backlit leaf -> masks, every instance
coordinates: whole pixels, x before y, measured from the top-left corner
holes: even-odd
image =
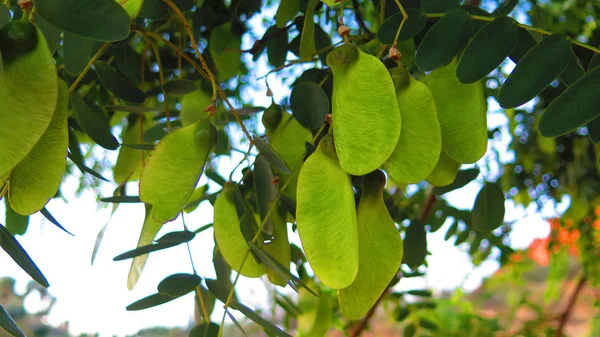
[[[445,186],[449,185],[453,183],[460,168],[461,164],[455,161],[449,157],[442,151],[439,159],[433,171],[426,179],[430,183],[435,186]]]
[[[571,56],[571,42],[566,36],[558,34],[552,34],[541,41],[534,47],[521,59],[500,89],[498,96],[498,101],[503,108],[511,108],[519,106],[529,101],[534,98],[555,79],[559,76],[562,71],[567,67]]]
[[[334,151],[333,138],[329,135],[322,138],[317,149],[306,161],[302,167],[298,180],[297,201],[297,229],[307,258],[315,274],[323,284],[335,289],[341,289],[350,285],[355,278],[358,271],[358,239],[354,197],[350,177],[341,167]]]
[[[143,4],[144,0],[116,0],[126,11],[131,19],[135,19],[140,11]]]
[[[140,142],[140,133],[143,127],[141,122],[136,120],[128,124],[127,128],[124,132],[123,139],[124,144],[120,148],[116,163],[113,167],[113,179],[116,183],[121,184],[130,181],[134,181],[138,179],[141,172],[142,164],[147,153],[131,147]],[[152,143],[150,151],[154,146]]]
[[[332,107],[332,122],[336,151],[339,158],[341,167],[347,172],[354,175],[364,175],[378,168],[389,158],[393,151],[400,135],[401,117],[393,81],[388,71],[382,62],[374,56],[362,52],[354,44],[344,44],[331,52],[327,58],[327,62],[333,72],[334,80]]]
[[[477,231],[484,232],[488,232],[493,230],[500,226],[503,222],[505,213],[504,194],[498,183],[491,183],[487,182],[482,188],[477,195],[473,208],[472,217],[472,225]]]
[[[207,119],[188,126],[177,129],[171,132],[160,141],[148,159],[142,171],[140,178],[140,199],[146,203],[153,205],[152,216],[157,222],[163,223],[175,219],[182,210],[197,184],[203,171],[205,163],[217,140],[217,130]]]
[[[181,109],[180,113],[181,119],[181,123],[184,127],[192,124],[200,120],[206,119],[209,117],[209,113],[206,110],[212,102],[212,98],[210,94],[206,93],[202,88],[198,88],[192,92],[186,94],[182,97],[181,102]]]
[[[417,67],[425,71],[432,70],[442,66],[452,60],[467,43],[472,33],[472,26],[471,17],[469,13],[462,9],[454,9],[445,14],[427,33],[421,42],[416,52],[415,58]]]
[[[66,0],[36,0],[35,5],[38,15],[42,16],[48,23],[65,31],[86,38],[102,41],[119,41],[124,39],[130,34],[130,18],[126,10],[113,0],[80,0],[76,1]]]
[[[315,32],[314,13],[316,5],[319,3],[319,0],[308,0],[308,4],[307,4],[304,22],[301,35],[299,52],[300,59],[307,61],[312,59],[313,55],[316,51],[315,38]]]
[[[145,204],[145,218],[137,245],[137,249],[144,250],[142,247],[150,247],[154,248],[146,252],[154,251],[166,248],[166,246],[174,246],[176,245],[162,244],[152,244],[158,232],[162,228],[162,223],[154,220],[151,215],[151,210],[152,206]],[[132,261],[129,271],[127,281],[127,286],[129,290],[133,289],[137,283],[146,263],[148,258],[148,254],[141,254],[135,256]]]
[[[218,71],[218,77],[220,81],[224,81],[232,77],[237,76],[241,68],[241,38],[232,32],[232,26],[231,21],[213,29],[210,38],[209,49]]]
[[[26,21],[13,21],[0,29],[0,35],[12,32],[16,34],[25,33],[25,41],[3,41],[0,45],[0,50],[3,54],[4,67],[0,82],[0,146],[0,176],[4,176],[18,164],[27,155],[42,136],[52,119],[56,106],[58,95],[58,80],[54,61],[42,33],[32,24]],[[16,46],[34,43],[34,47],[28,46],[28,51],[12,60],[7,57],[7,50],[18,50]]]

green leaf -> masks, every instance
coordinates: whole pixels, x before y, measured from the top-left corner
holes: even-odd
[[[402,120],[402,130],[394,151],[386,163],[386,168],[390,176],[398,183],[418,183],[430,175],[438,161],[442,146],[442,138],[434,101],[430,91],[425,84],[414,79],[403,66],[399,66],[390,70],[393,79],[396,87],[396,92]]]
[[[131,47],[128,40],[119,43],[115,43],[110,47],[110,52],[114,58],[114,64],[121,74],[128,78],[131,82],[137,85],[141,85],[141,55],[136,53]]]
[[[231,21],[224,24],[213,29],[210,37],[209,50],[218,71],[217,77],[220,81],[224,81],[232,77],[237,76],[241,69],[241,37],[233,33]]]
[[[498,95],[498,101],[503,108],[513,108],[521,105],[529,101],[534,98],[554,80],[568,65],[571,55],[571,42],[566,36],[559,34],[552,34],[540,42],[527,53],[517,64],[515,68],[503,84]]]
[[[13,21],[0,29],[0,50],[3,54],[4,66],[3,74],[0,78],[0,142],[0,176],[5,176],[30,152],[44,133],[51,121],[56,107],[58,96],[58,80],[54,62],[42,33],[32,24],[27,21]],[[19,50],[24,44],[27,50],[24,54],[7,57],[8,51],[12,53]]]
[[[156,241],[156,243],[145,245],[141,245],[137,248],[119,255],[112,260],[114,261],[119,261],[139,256],[153,252],[173,247],[183,243],[191,241],[195,236],[195,232],[184,231],[179,232],[173,232],[166,235]],[[158,232],[158,231],[162,225],[157,222],[149,222],[145,221],[144,225],[148,224],[148,228],[145,232],[143,228],[139,243],[142,242],[147,242],[153,240],[148,238],[153,237],[152,232]],[[168,238],[167,235],[171,235]]]
[[[143,161],[145,160],[147,153],[140,153],[139,149],[152,151],[154,148],[154,144],[136,144],[140,142],[140,135],[144,128],[149,123],[145,123],[137,118],[133,119],[129,118],[129,121],[126,130],[122,133],[123,143],[120,148],[116,163],[113,167],[113,178],[116,184],[122,184],[129,181],[138,180],[141,172]]]
[[[600,142],[600,117],[596,117],[587,124],[588,133],[589,137],[594,144],[599,144]]]
[[[508,15],[512,12],[519,2],[518,0],[503,0],[493,12],[493,16],[500,17]]]
[[[27,273],[37,282],[44,287],[50,287],[48,282],[42,273],[31,259],[27,253],[14,237],[4,226],[0,224],[0,247]]]
[[[431,174],[426,178],[427,182],[428,182],[434,186],[446,186],[452,184],[455,180],[458,171],[459,171],[461,164],[455,161],[447,155],[442,151],[435,167]]]
[[[596,53],[592,58],[588,66],[587,72],[588,70],[588,72],[594,69],[595,67],[600,66],[600,54]]]
[[[291,174],[290,170],[282,158],[275,152],[272,147],[259,137],[255,136],[253,139],[256,147],[258,149],[259,153],[263,155],[266,160],[276,169],[286,174]]]
[[[118,1],[121,5],[126,11],[131,19],[135,19],[138,15],[144,2],[144,0],[127,0],[125,1]]]
[[[306,161],[302,167],[298,180],[297,201],[297,229],[307,258],[315,274],[322,283],[334,289],[342,289],[352,284],[358,271],[358,237],[355,207],[355,201],[350,176],[342,168],[334,150],[334,140],[330,134],[322,138],[317,149]]]
[[[226,313],[232,321],[237,328],[243,333],[245,337],[248,337],[247,333],[245,331],[241,325],[237,320],[230,312],[229,310],[225,310]]]
[[[180,239],[179,242],[175,240],[154,244],[152,244],[157,234],[162,227],[163,223],[155,221],[151,216],[152,206],[145,204],[145,217],[142,229],[137,244],[137,248],[129,252],[130,254],[125,258],[133,257],[128,274],[127,282],[127,286],[129,290],[133,289],[137,283],[142,273],[149,256],[147,253],[172,247],[184,242],[188,242],[195,237],[195,233],[181,232],[176,232],[175,235],[179,234]]]
[[[308,0],[308,4],[307,4],[304,22],[302,30],[300,42],[299,55],[301,60],[308,61],[312,59],[313,55],[316,51],[315,38],[315,25],[314,20],[315,8],[319,2],[319,0]]]
[[[140,196],[129,196],[126,195],[122,196],[115,196],[103,198],[99,200],[103,202],[116,203],[140,203],[142,202],[139,197]]]
[[[101,83],[110,91],[118,97],[126,101],[134,103],[143,103],[146,98],[145,94],[120,74],[112,67],[103,61],[96,61],[94,67],[95,71],[99,78]]]
[[[131,149],[142,150],[150,151],[154,150],[155,146],[154,144],[134,144],[136,143],[130,144],[122,143],[121,146],[131,148]]]
[[[427,33],[421,42],[416,52],[415,58],[416,64],[421,70],[428,71],[440,67],[452,60],[467,43],[472,33],[472,26],[471,17],[469,13],[462,9],[454,9],[445,14]]]
[[[575,51],[571,51],[571,56],[568,65],[560,75],[559,78],[561,82],[567,86],[571,85],[585,74],[585,72],[579,62],[578,58],[574,52]]]
[[[267,333],[275,336],[284,337],[293,337],[269,321],[265,319],[251,309],[240,303],[236,303],[236,305],[234,309],[238,310],[248,318],[262,327]]]
[[[582,126],[600,116],[600,95],[598,94],[600,90],[600,68],[597,67],[586,74],[570,86],[547,107],[540,120],[538,127],[541,134],[546,137],[555,137],[566,134]]]
[[[271,205],[276,196],[278,191],[276,186],[274,183],[274,176],[271,168],[268,162],[264,158],[260,153],[256,158],[254,164],[253,179],[254,177],[254,186],[256,191],[257,205],[261,221],[266,221],[264,230],[268,233],[272,233],[273,225],[270,217],[267,218]]]
[[[186,213],[190,213],[194,211],[199,205],[202,201],[207,200],[208,200],[208,195],[207,197],[206,193],[208,189],[208,184],[206,184],[195,189],[186,204],[184,210]]]
[[[480,172],[479,168],[473,168],[471,169],[461,170],[457,172],[456,177],[452,183],[448,185],[441,187],[436,187],[431,191],[435,195],[441,195],[463,187],[473,180],[478,176]]]
[[[509,56],[509,57],[514,63],[518,63],[532,48],[536,46],[537,42],[536,40],[529,31],[523,28],[519,28],[518,31],[519,36],[518,41],[514,49]]]
[[[162,90],[169,94],[180,95],[184,95],[192,92],[198,89],[196,82],[184,79],[175,79],[167,82],[162,86]]]
[[[422,0],[420,5],[420,9],[426,13],[445,13],[452,10],[460,7],[460,3],[456,0]]]
[[[99,145],[110,150],[115,150],[119,147],[119,143],[112,133],[106,117],[95,112],[83,99],[79,93],[75,92],[71,96],[71,102],[75,116],[79,124],[89,137]]]
[[[402,334],[403,337],[414,337],[416,333],[416,328],[414,324],[410,324],[405,327]]]
[[[223,303],[227,303],[228,296],[232,288],[231,283],[223,282],[219,280],[211,279],[204,279],[209,291],[214,294],[216,298]],[[229,306],[234,309],[237,309],[237,304],[235,301]],[[235,291],[233,297],[235,300]]]
[[[35,23],[44,35],[51,53],[54,54],[59,46],[62,34],[61,30],[51,25],[47,22],[40,16],[35,17]],[[0,28],[2,25],[0,23]]]
[[[66,165],[66,156],[68,145],[68,131],[67,120],[69,99],[68,86],[61,78],[58,83],[58,102],[50,124],[38,142],[29,153],[11,172],[8,195],[12,208],[21,215],[30,215],[40,210],[56,195],[62,180]]]
[[[380,167],[390,156],[394,150],[400,136],[401,122],[401,116],[393,80],[385,66],[378,58],[361,51],[355,45],[347,43],[333,50],[327,57],[327,63],[332,70],[334,79],[332,103],[332,124],[336,151],[339,158],[341,167],[347,172],[354,175],[364,175]]]
[[[144,0],[142,7],[138,16],[144,18],[151,20],[161,20],[166,18],[169,14],[170,9],[166,3],[161,0]]]
[[[48,23],[65,31],[86,38],[107,42],[123,40],[130,34],[130,18],[127,12],[115,0],[80,0],[76,1],[66,0],[36,0],[35,5],[38,15],[42,16]]]
[[[326,32],[323,29],[320,25],[315,25],[315,46],[317,51],[319,51],[332,46],[331,36]],[[331,50],[325,51],[327,52],[322,52],[317,55],[321,61],[321,62],[325,66],[327,57]]]
[[[70,153],[66,156],[73,161],[82,172],[85,172],[90,174],[95,177],[107,182],[110,181],[95,171],[84,165],[83,162],[79,161],[79,159],[75,157]]]
[[[16,337],[26,337],[26,336],[23,332],[16,324],[12,318],[2,305],[0,305],[0,327],[1,327],[5,330],[12,335]]]
[[[209,324],[205,323],[202,323],[193,327],[190,331],[188,337],[218,337],[219,329],[219,325],[211,322]]]
[[[291,93],[290,100],[290,105],[294,116],[300,124],[308,129],[317,129],[321,126],[330,110],[330,103],[326,94],[320,86],[313,82],[305,82],[294,86]]]
[[[487,104],[481,83],[462,84],[456,77],[457,64],[453,62],[446,66],[435,70],[428,74],[424,80],[433,97],[442,133],[442,148],[446,155],[456,162],[463,163],[473,163],[479,160],[486,153],[488,140],[487,119]]]
[[[351,320],[356,320],[366,315],[386,290],[392,279],[396,276],[402,261],[403,243],[394,221],[389,214],[385,204],[383,192],[386,182],[385,174],[381,171],[377,170],[364,177],[361,197],[357,211],[358,236],[359,252],[359,271],[354,281],[349,287],[337,291],[341,310],[345,317]]]
[[[268,61],[272,66],[277,67],[281,66],[285,63],[287,55],[288,49],[288,31],[285,29],[281,29],[276,26],[271,26],[266,32],[263,38],[267,40],[266,47],[267,51]]]
[[[74,235],[64,228],[52,215],[45,207],[41,209],[40,212],[45,218],[57,227],[68,234],[72,236],[74,236]]]
[[[287,23],[288,22],[294,19],[296,15],[300,9],[300,0],[281,0],[275,17],[276,19],[276,25],[280,28],[284,28]]]
[[[94,47],[96,41],[78,36],[65,31],[63,41],[63,53],[65,69],[72,75],[79,75],[84,69],[90,60],[91,60]]]
[[[157,288],[159,293],[173,297],[180,297],[185,295],[195,290],[197,286],[200,286],[201,282],[201,278],[195,274],[190,274],[181,273],[177,274],[174,274],[167,277],[160,282]]]
[[[474,229],[481,232],[488,232],[492,231],[501,225],[504,221],[505,209],[505,204],[504,194],[499,184],[486,182],[477,195],[473,208],[472,217],[472,224]]]
[[[11,14],[9,10],[4,4],[0,4],[0,28],[7,24],[11,21]]]
[[[181,121],[181,125],[186,126],[190,125],[200,120],[208,119],[210,115],[207,109],[212,103],[212,96],[204,91],[202,88],[198,88],[198,89],[190,93],[184,95],[181,100],[181,109],[180,113]]]
[[[141,174],[139,183],[140,193],[140,200],[153,205],[152,216],[156,221],[164,223],[175,219],[182,210],[196,186],[204,169],[204,165],[217,140],[217,129],[207,120],[202,120],[191,125],[177,129],[171,132],[160,141],[146,162]]]
[[[15,212],[12,208],[7,198],[5,198],[5,213],[6,229],[14,235],[24,235],[27,229],[29,221],[29,216],[24,216]]]
[[[407,294],[415,296],[424,297],[431,297],[432,295],[431,291],[429,290],[410,290],[406,292],[408,293]]]
[[[162,294],[157,293],[152,295],[151,295],[141,299],[127,306],[126,309],[128,311],[135,311],[142,310],[157,306],[171,301],[177,298]]]
[[[483,78],[497,68],[515,48],[518,40],[518,30],[514,19],[509,17],[503,16],[492,21],[479,30],[466,47],[460,58],[456,72],[457,76],[461,82],[466,84],[475,82]]]
[[[413,220],[407,230],[404,240],[404,246],[403,263],[408,265],[411,269],[415,269],[425,262],[425,258],[427,254],[427,241],[425,229],[423,224],[417,220]]]
[[[413,37],[420,33],[425,27],[427,23],[427,18],[421,10],[414,8],[407,8],[406,12],[408,16],[408,20],[404,24],[397,41],[398,43]],[[384,44],[391,45],[393,44],[400,24],[403,18],[402,13],[398,12],[387,18],[380,27],[377,33],[377,37],[380,42]]]

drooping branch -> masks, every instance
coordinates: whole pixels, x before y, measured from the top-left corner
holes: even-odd
[[[574,307],[578,297],[581,292],[585,287],[587,279],[585,275],[583,275],[578,282],[568,302],[567,306],[564,311],[559,318],[559,324],[557,328],[556,332],[554,336],[557,337],[562,337],[564,328],[569,319]]]

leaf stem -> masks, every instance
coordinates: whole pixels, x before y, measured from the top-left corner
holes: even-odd
[[[159,71],[159,78],[163,95],[164,108],[166,117],[167,127],[169,128],[171,127],[170,114],[168,104],[168,98],[167,93],[164,89],[165,78],[161,60],[158,48],[157,48],[156,44],[152,44],[152,48],[156,59]]]
[[[202,293],[202,289],[201,285],[197,285],[195,291],[196,291],[196,295],[198,298],[198,303],[200,307],[205,324],[206,323],[210,322],[210,317],[203,298]]]
[[[520,28],[527,29],[525,30],[536,32],[545,35],[550,35],[554,33],[544,29],[519,23],[517,21],[516,25]],[[566,37],[574,44],[589,50],[595,53],[600,54],[600,49],[586,44],[569,37]],[[471,15],[471,18],[476,20],[483,21],[488,21],[488,22],[492,21],[497,18],[493,17],[481,16],[475,15]],[[426,14],[426,17],[431,18],[439,18],[443,17],[446,13],[432,13],[430,14]]]
[[[89,71],[91,67],[109,47],[111,44],[110,42],[106,42],[96,53],[90,60],[84,69],[79,75],[73,83],[69,89],[69,94],[72,94],[85,76]]]
[[[408,19],[409,18],[408,15],[399,0],[395,0],[395,2],[399,9],[403,17],[396,34],[393,45],[396,46],[400,33],[405,23]]]

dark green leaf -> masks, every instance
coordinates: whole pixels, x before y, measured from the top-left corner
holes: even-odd
[[[271,165],[278,170],[285,174],[291,174],[291,172],[281,157],[263,140],[256,136],[253,139],[256,147],[258,150]]]
[[[61,37],[61,30],[51,25],[45,20],[41,16],[35,17],[35,23],[42,32],[47,41],[50,52],[54,54],[60,43]],[[0,28],[2,25],[0,22]],[[1,7],[0,10],[1,12]]]
[[[600,66],[600,54],[596,53],[595,53],[590,62],[588,66],[588,72],[595,68],[595,67]]]
[[[582,126],[600,116],[600,68],[596,67],[570,86],[547,107],[540,120],[538,128],[541,134],[546,137],[556,137],[570,132]]]
[[[225,311],[228,316],[232,321],[237,328],[247,337],[249,337],[248,336],[243,328],[237,320],[229,311],[230,310],[225,310]]]
[[[126,101],[134,103],[143,103],[147,97],[141,90],[135,86],[104,61],[96,61],[94,68],[102,84],[110,91],[118,97]]]
[[[121,74],[128,78],[131,82],[137,85],[141,84],[141,55],[132,50],[127,40],[120,43],[116,43],[112,45],[110,51],[114,59],[114,64]],[[150,0],[147,0],[143,2],[145,4]]]
[[[180,274],[174,274],[167,277],[160,282],[157,288],[160,294],[167,295],[173,297],[180,297],[185,295],[195,290],[197,286],[199,286],[201,282],[201,278],[197,275],[193,274],[178,273]]]
[[[169,8],[167,4],[161,0],[144,0],[142,7],[138,16],[144,18],[152,20],[161,20],[167,18],[169,14]]]
[[[402,336],[405,337],[414,337],[416,333],[416,329],[415,325],[411,324],[412,325],[409,325],[404,328]]]
[[[149,245],[141,246],[129,251],[119,255],[114,258],[113,257],[113,261],[119,261],[150,253],[151,252],[162,250],[176,246],[182,243],[188,242],[192,240],[195,236],[195,232],[185,231],[181,231],[179,232],[174,232],[166,234],[154,243]]]
[[[92,57],[92,51],[94,47],[95,41],[90,39],[85,38],[66,32],[65,31],[63,41],[63,53],[65,69],[72,75],[79,75],[84,69]]]
[[[168,233],[155,241],[158,243],[169,243],[169,244],[173,243],[178,244],[188,242],[192,240],[195,236],[195,233],[187,230],[183,230],[185,231],[177,231]]]
[[[315,25],[315,46],[317,51],[318,51],[331,46],[332,45],[331,36],[322,29],[320,25]],[[324,66],[326,63],[326,58],[330,51],[325,52],[321,52],[318,56]]]
[[[587,124],[588,134],[591,141],[595,144],[599,144],[600,142],[600,117],[596,117],[591,121]]]
[[[437,331],[438,330],[438,326],[437,323],[425,318],[420,318],[419,321],[419,325],[423,328],[433,331]]]
[[[266,46],[269,65],[270,64],[275,67],[280,67],[285,63],[287,55],[288,49],[288,33],[286,29],[281,29],[276,26],[271,26],[266,32],[263,39],[267,41]]]
[[[427,33],[416,51],[415,58],[417,66],[424,71],[428,71],[442,66],[452,60],[467,43],[472,33],[472,22],[470,14],[462,9],[454,9],[442,17]]]
[[[161,139],[167,135],[167,122],[162,122],[151,127],[144,132],[144,142],[152,142],[157,141]],[[170,123],[172,128],[181,127],[181,121],[175,120]]]
[[[122,143],[121,146],[123,146],[139,150],[143,150],[150,151],[154,150],[155,146],[154,144],[128,144]]]
[[[126,307],[126,311],[133,311],[142,310],[157,306],[171,301],[177,298],[162,294],[157,293],[152,295],[151,295],[141,299],[133,303]]]
[[[0,28],[7,24],[11,21],[11,14],[9,10],[4,4],[0,4]]]
[[[205,175],[210,179],[216,183],[223,187],[226,183],[227,181],[221,176],[213,170],[209,169],[207,170],[205,170]]]
[[[124,39],[130,34],[130,20],[129,16],[123,7],[117,2],[113,0],[36,0],[35,5],[38,15],[42,16],[48,23],[65,31],[82,37],[102,41],[119,41]]]
[[[427,290],[410,290],[406,292],[408,293],[407,294],[415,296],[424,297],[430,297],[432,296],[431,291]]]
[[[420,3],[420,8],[423,12],[428,13],[445,13],[452,10],[460,7],[459,1],[455,0],[421,0]]]
[[[413,37],[421,32],[425,27],[427,23],[427,18],[421,10],[414,8],[407,8],[406,11],[408,18],[403,27],[398,38],[398,43]],[[389,45],[393,44],[400,24],[403,18],[402,13],[398,12],[386,19],[377,32],[377,37],[381,43]]]
[[[296,85],[293,87],[290,98],[290,104],[293,115],[300,124],[309,129],[317,129],[321,126],[330,110],[330,103],[326,94],[320,86],[313,82],[305,82]]]
[[[397,322],[401,322],[405,320],[408,316],[410,314],[410,310],[407,308],[401,308],[395,316],[395,318]]]
[[[47,209],[46,207],[45,207],[40,210],[40,213],[49,221],[63,231],[72,236],[74,236],[74,235],[64,228],[52,215]]]
[[[461,170],[457,172],[456,178],[452,184],[446,186],[440,187],[435,187],[431,192],[435,195],[441,195],[463,187],[473,180],[478,176],[480,171],[479,168],[473,168],[471,169]]]
[[[47,288],[50,285],[42,273],[31,259],[27,253],[14,237],[4,226],[0,224],[0,247],[26,272],[37,282],[41,285]]]
[[[189,80],[183,79],[176,79],[167,82],[162,86],[162,90],[163,90],[167,93],[177,95],[184,95],[192,92],[198,89],[198,85],[194,82]]]
[[[571,55],[568,65],[560,75],[559,77],[560,81],[567,86],[569,86],[583,76],[584,76],[585,72],[579,62],[578,58],[572,50]]]
[[[571,43],[569,39],[563,35],[558,34],[554,34],[547,37],[530,50],[520,61],[501,87],[498,96],[498,101],[503,108],[513,108],[521,105],[533,99],[555,79],[559,76],[568,64],[571,56]]]
[[[251,309],[240,303],[236,303],[236,307],[234,309],[238,310],[248,318],[253,321],[259,325],[264,329],[266,333],[271,334],[275,336],[286,337],[293,337],[269,321],[265,319]]]
[[[203,226],[202,226],[193,232],[196,234],[198,234],[214,226],[213,225],[212,223],[208,224],[207,224]]]
[[[71,96],[71,101],[73,108],[74,114],[79,124],[90,137],[94,141],[99,145],[110,150],[115,150],[119,147],[119,143],[116,138],[112,135],[108,121],[94,112],[77,92],[74,92]]]
[[[518,29],[519,34],[518,41],[514,49],[508,57],[515,63],[517,63],[538,43],[528,30],[521,28]]]
[[[407,264],[412,270],[424,263],[427,252],[427,242],[425,228],[419,221],[413,220],[406,232],[404,240],[404,246],[403,263]]]
[[[285,194],[281,194],[280,196],[280,200],[283,205],[288,212],[295,218],[296,216],[296,200],[295,200],[291,197]]]
[[[472,5],[466,4],[465,4],[460,7],[463,9],[473,16],[477,16],[492,17],[493,15],[479,7],[476,7]],[[488,21],[480,20],[474,20],[472,21],[473,29],[473,35],[477,32],[484,26],[488,23]]]
[[[101,198],[100,201],[104,202],[117,203],[140,203],[141,201],[139,197],[140,196],[110,196],[112,197]]]
[[[82,161],[78,161],[80,160],[70,152],[67,155],[69,159],[71,159],[82,172],[88,173],[101,180],[108,182],[109,180],[90,168],[84,165]]]
[[[230,282],[222,282],[218,280],[212,279],[205,279],[205,282],[210,292],[213,293],[218,300],[224,303],[226,303],[230,292],[232,287]],[[230,308],[237,309],[237,305],[233,303]],[[234,297],[235,299],[235,292]]]
[[[2,305],[0,305],[0,327],[2,328],[12,335],[16,337],[26,337],[26,336],[23,332],[16,324],[12,318]]]
[[[265,231],[268,233],[272,233],[272,223],[270,217],[267,220],[267,214],[278,192],[276,185],[274,183],[274,176],[271,168],[269,164],[260,153],[255,159],[253,175],[259,213],[261,221],[265,221]]]
[[[139,114],[151,112],[152,113],[161,113],[165,112],[160,108],[156,108],[139,106],[132,106],[112,105],[108,105],[103,108],[108,111],[119,111]],[[175,125],[175,122],[171,122],[173,127],[182,125]],[[166,122],[165,125],[166,127]]]
[[[446,234],[445,235],[444,240],[447,241],[457,232],[458,228],[458,221],[454,221],[454,222],[448,230]]]
[[[493,15],[499,17],[505,16],[511,13],[518,3],[520,1],[516,0],[505,0],[501,3],[500,3],[498,7],[493,11]]]
[[[14,235],[21,235],[25,234],[28,226],[29,220],[29,216],[24,216],[17,213],[13,210],[7,198],[3,198],[5,199],[5,213],[6,229]]]
[[[474,229],[481,232],[488,232],[493,230],[503,224],[505,212],[505,201],[504,194],[499,184],[486,182],[477,196],[473,207],[472,218],[472,224]]]
[[[466,47],[460,58],[456,72],[458,79],[463,83],[473,83],[483,78],[498,67],[514,49],[517,43],[518,37],[518,30],[514,19],[503,16],[492,21],[479,30]]]
[[[212,322],[208,324],[204,323],[197,325],[190,330],[188,337],[218,337],[219,329],[219,325],[216,324]]]

